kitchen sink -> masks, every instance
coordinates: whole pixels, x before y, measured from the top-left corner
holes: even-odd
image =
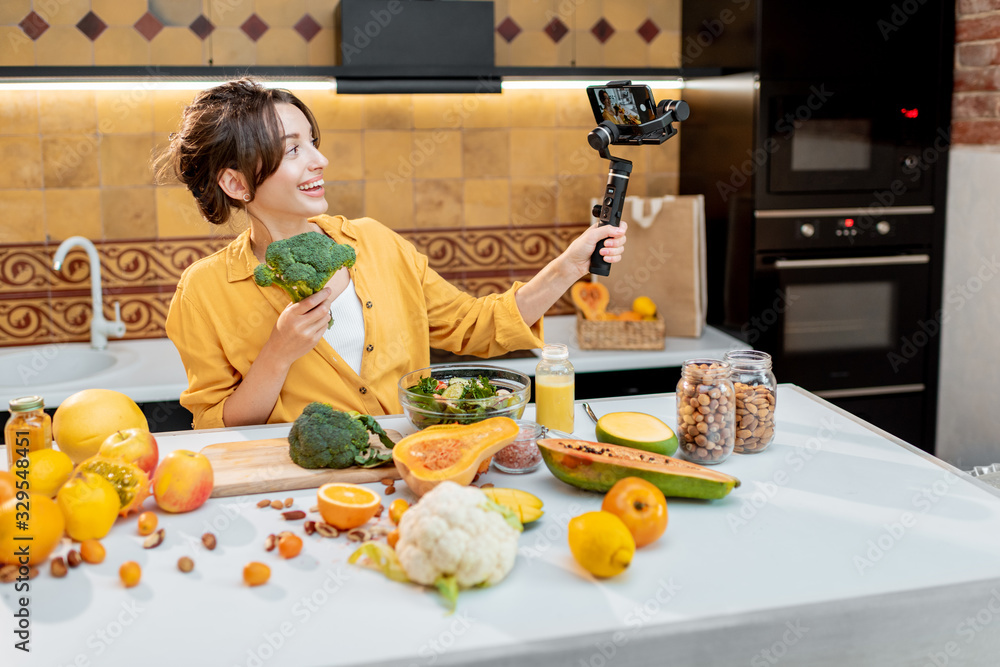
[[[40,346],[0,353],[0,390],[13,390],[18,389],[29,391],[34,387],[65,383],[92,377],[128,365],[136,359],[134,354],[92,349],[88,344],[57,344]]]

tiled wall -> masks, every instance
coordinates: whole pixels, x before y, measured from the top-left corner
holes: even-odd
[[[3,0],[0,4],[0,65],[336,65],[338,42],[334,27],[334,11],[340,0]],[[679,65],[679,0],[495,0],[495,59],[498,66],[586,66],[675,67]]]
[[[589,223],[588,201],[602,190],[608,167],[585,142],[594,123],[583,91],[506,91],[502,94],[341,96],[325,92],[300,92],[320,121],[323,151],[331,161],[325,175],[331,213],[375,217],[412,239],[444,276],[476,295],[504,289],[515,279],[528,279]],[[96,241],[102,261],[106,316],[111,317],[113,301],[120,301],[129,337],[159,337],[177,277],[192,261],[225,245],[235,229],[215,230],[201,219],[186,188],[154,185],[149,160],[177,127],[181,111],[194,93],[140,90],[123,92],[0,92],[0,346],[88,340],[90,316],[89,267],[81,250],[73,250],[60,275],[50,269],[57,243],[76,234]],[[1,0],[0,5],[0,66],[63,65],[330,65],[336,62],[333,16],[338,0]],[[679,53],[679,0],[496,0],[496,64],[518,66],[587,65],[676,66]],[[659,147],[620,151],[636,163],[630,194],[667,194],[677,192],[677,141]],[[565,300],[551,312],[569,312]]]

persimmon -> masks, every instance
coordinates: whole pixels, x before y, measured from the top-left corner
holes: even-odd
[[[605,496],[602,505],[602,510],[618,516],[625,524],[635,541],[637,547],[642,547],[659,539],[665,531],[668,523],[667,503],[664,494],[652,483],[637,477],[627,477],[615,483]]]

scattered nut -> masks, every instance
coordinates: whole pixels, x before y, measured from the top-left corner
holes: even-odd
[[[208,533],[203,534],[201,540],[206,549],[210,550],[210,551],[215,549],[217,545],[216,537],[212,533],[208,532]]]
[[[348,531],[347,536],[349,541],[356,542],[363,542],[367,541],[371,539],[367,531],[359,528],[355,528]]]
[[[314,534],[317,530],[316,526],[316,522],[312,520],[304,521],[303,528],[306,535],[310,535]]]
[[[276,548],[278,540],[277,536],[273,534],[269,534],[265,540],[264,549],[269,552],[272,551]]]
[[[393,484],[395,480],[386,478],[381,480],[380,480],[383,485],[389,486]]]
[[[187,573],[191,572],[194,568],[194,563],[192,559],[186,556],[179,558],[177,563],[178,569],[182,572]]]
[[[294,535],[293,531],[289,531],[285,530],[287,531],[282,531],[277,534],[277,535],[279,542],[281,538],[287,536]]]
[[[380,518],[384,510],[384,506],[380,503],[374,515],[375,518]]]
[[[257,503],[257,507],[259,508],[263,508],[269,506],[271,503],[271,501],[267,499],[262,499]]]
[[[310,513],[318,513],[319,511],[319,506],[317,505],[313,505],[309,510]]]
[[[489,488],[493,488],[495,484],[491,483],[484,483],[480,488],[484,489]]]
[[[148,549],[154,548],[159,546],[163,543],[165,536],[165,531],[161,528],[146,538],[143,543],[143,548]]]
[[[18,565],[6,565],[0,568],[0,583],[11,583],[16,580],[18,572]]]
[[[326,538],[334,538],[339,536],[339,531],[331,525],[324,522],[316,522],[315,528],[317,533]]]
[[[57,557],[52,560],[50,568],[51,575],[56,578],[63,578],[68,572],[66,564],[63,557]]]
[[[74,550],[70,550],[67,555],[66,559],[69,566],[73,568],[77,567],[82,561],[82,559],[78,551]]]
[[[395,494],[396,490],[394,486],[388,486],[385,491],[385,495],[390,495]]]
[[[271,502],[271,507],[274,509],[283,509],[284,507],[283,502],[279,500],[275,500]]]
[[[304,511],[298,510],[292,510],[290,511],[283,512],[281,516],[283,520],[289,521],[292,520],[297,520],[305,518],[306,514]]]
[[[285,499],[284,504],[284,508],[288,508],[292,506],[294,502],[293,498],[290,497]]]
[[[374,540],[386,536],[395,530],[395,526],[378,525],[374,525],[366,529],[369,540]]]

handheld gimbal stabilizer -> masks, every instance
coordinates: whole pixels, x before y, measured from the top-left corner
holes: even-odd
[[[631,128],[632,134],[623,134],[618,125],[609,120],[602,121],[588,136],[588,142],[603,158],[611,161],[608,180],[601,202],[593,208],[593,216],[599,218],[599,224],[619,226],[621,219],[621,212],[632,167],[632,161],[610,155],[609,145],[661,144],[678,133],[671,123],[683,121],[689,117],[690,111],[686,102],[678,100],[664,100],[657,104],[652,119]],[[597,245],[591,258],[590,273],[605,276],[609,275],[610,266],[599,253],[604,244],[603,238]],[[613,88],[629,86],[631,81],[610,81],[606,87]]]

